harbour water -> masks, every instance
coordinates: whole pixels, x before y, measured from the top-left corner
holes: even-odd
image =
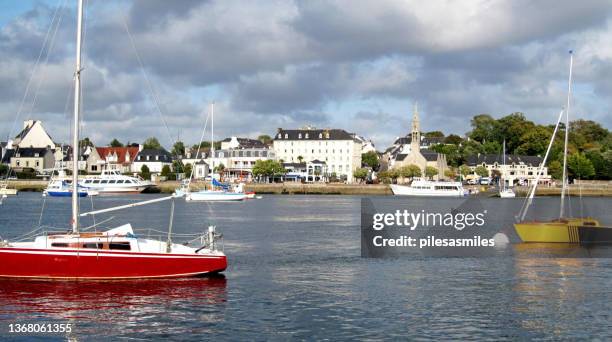
[[[224,247],[230,265],[222,277],[191,279],[114,282],[40,282],[0,281],[0,335],[18,337],[7,332],[9,323],[57,322],[75,324],[70,336],[79,339],[107,339],[128,338],[136,340],[163,338],[174,340],[358,339],[429,339],[444,340],[591,339],[612,340],[612,287],[612,259],[595,257],[565,258],[506,256],[483,258],[412,258],[368,259],[360,257],[360,196],[271,196],[262,199],[238,203],[187,203],[176,200],[174,232],[198,232],[213,223],[224,236]],[[0,237],[10,239],[32,230],[39,223],[51,227],[68,227],[69,199],[41,197],[39,193],[20,193],[17,197],[7,198],[0,207]],[[130,222],[133,226],[167,230],[170,203],[165,202],[97,216],[97,223],[113,217],[104,227]],[[157,195],[81,198],[81,210],[125,204]],[[581,209],[596,211],[603,224],[612,224],[612,198],[584,198]],[[504,213],[517,213],[522,199],[482,199],[483,203]],[[493,221],[486,229],[508,233],[513,215],[508,214]],[[553,215],[559,198],[542,198],[536,204],[541,213]],[[429,208],[445,205],[439,199],[411,199]],[[59,341],[67,336],[54,335]],[[43,201],[45,210],[40,220]],[[574,210],[581,210],[575,201]]]

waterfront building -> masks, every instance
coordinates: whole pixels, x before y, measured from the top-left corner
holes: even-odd
[[[19,133],[13,140],[12,144],[12,148],[16,149],[27,148],[48,148],[54,150],[56,146],[49,134],[45,130],[40,120],[26,120],[23,125],[23,129]]]
[[[448,168],[445,155],[422,147],[423,143],[421,136],[419,115],[417,106],[415,105],[413,114],[412,125],[412,131],[410,135],[410,147],[405,149],[406,141],[400,139],[400,143],[395,147],[385,153],[387,160],[386,162],[389,168],[399,168],[413,164],[418,166],[421,170],[422,175],[425,175],[425,171],[428,166],[435,167],[438,171],[438,175],[433,179],[440,179],[444,178],[444,173]],[[428,147],[433,142],[427,141]]]
[[[48,147],[43,148],[21,148],[8,150],[3,158],[3,162],[7,162],[13,170],[19,172],[25,169],[32,169],[39,173],[43,173],[47,169],[52,169],[55,163],[55,150]]]
[[[210,166],[203,160],[199,160],[193,164],[193,177],[196,179],[205,179],[210,173]],[[185,176],[189,177],[189,174]]]
[[[97,147],[93,149],[87,159],[87,168],[89,173],[100,173],[104,170],[116,170],[122,173],[128,173],[132,172],[132,165],[141,148],[142,147],[130,146],[125,147]]]
[[[473,174],[472,178],[476,177],[475,171],[477,167],[482,166],[486,168],[490,177],[495,179],[497,175],[506,182],[506,186],[521,185],[532,185],[535,181],[538,170],[544,159],[539,156],[513,155],[505,155],[505,164],[504,166],[502,154],[479,154],[473,155],[467,157],[466,163],[470,168]],[[551,177],[548,173],[546,165],[540,178],[540,184],[551,184]]]
[[[330,177],[333,173],[339,178],[344,179],[349,183],[354,181],[353,173],[356,169],[361,167],[361,158],[363,141],[357,138],[355,134],[347,132],[341,129],[318,129],[308,126],[300,129],[285,129],[279,128],[274,137],[274,149],[277,159],[287,163],[306,163],[316,161],[326,162],[324,178]]]
[[[169,166],[172,171],[174,157],[170,153],[162,148],[158,149],[143,149],[139,151],[134,160],[131,167],[131,171],[135,173],[141,172],[142,167],[146,165],[151,173],[156,174],[161,173],[164,166]]]

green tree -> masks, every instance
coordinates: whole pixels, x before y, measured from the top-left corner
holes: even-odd
[[[460,136],[454,134],[450,134],[444,139],[444,143],[447,144],[459,145],[460,144],[464,141],[463,140]]]
[[[379,161],[378,154],[374,151],[370,151],[362,154],[362,165],[368,166],[374,170],[377,170],[379,166],[380,162]]]
[[[354,178],[358,179],[360,183],[364,181],[367,178],[369,170],[365,168],[357,168],[353,173]]]
[[[284,175],[287,171],[286,170],[281,163],[273,160],[257,160],[254,165],[252,169],[253,176],[259,178],[266,177],[271,178]]]
[[[548,165],[548,174],[553,178],[558,180],[562,179],[562,166],[561,162],[557,160],[552,160]]]
[[[465,177],[472,173],[470,167],[464,164],[459,167],[459,174],[463,177]]]
[[[497,121],[492,117],[488,114],[481,114],[473,117],[471,121],[472,131],[467,134],[472,139],[478,142],[482,143],[482,142],[495,140],[494,132],[496,131],[497,127]]]
[[[143,179],[150,180],[151,176],[150,170],[146,164],[141,166],[140,175]]]
[[[268,135],[259,135],[257,139],[258,140],[264,144],[266,144],[267,145],[272,143],[272,138]]]
[[[489,172],[488,172],[487,168],[481,165],[475,168],[475,173],[481,177],[487,177],[489,176]]]
[[[93,147],[94,145],[87,136],[85,138],[79,141],[79,146],[81,147],[85,147],[89,146]]]
[[[188,163],[184,165],[183,170],[184,173],[186,178],[189,178],[191,176],[192,172],[193,169],[192,164]]]
[[[431,132],[427,132],[422,136],[429,138],[444,138],[444,133],[440,131],[429,131]]]
[[[164,165],[162,168],[161,172],[161,176],[168,178],[171,173],[171,169],[169,165]]]
[[[300,155],[297,157],[299,163],[302,163],[304,159],[304,157]]]
[[[174,155],[178,156],[182,156],[185,155],[185,146],[183,142],[181,141],[177,141],[173,146],[171,153]]]
[[[445,177],[446,177],[451,180],[452,180],[456,179],[457,175],[455,170],[451,168],[447,169],[446,169],[444,173]]]
[[[434,176],[438,175],[439,172],[437,168],[432,166],[427,166],[425,170],[425,176],[431,180]]]
[[[409,164],[411,165],[404,166],[399,169],[399,175],[404,178],[408,178],[412,179],[416,177],[420,177],[421,175],[421,170],[418,165],[413,164]]]
[[[592,163],[584,154],[580,153],[576,153],[569,156],[567,162],[569,173],[571,177],[581,179],[588,179],[595,175],[595,170]]]
[[[151,138],[148,138],[144,141],[143,146],[144,149],[161,149],[161,145],[158,140],[158,139],[154,137],[149,137]]]
[[[109,145],[112,147],[123,147],[123,144],[120,142],[119,142],[116,138],[112,140]]]
[[[214,172],[221,174],[225,171],[225,165],[222,163],[221,163],[214,168]]]
[[[521,136],[520,140],[520,144],[517,149],[517,154],[534,155],[543,155],[546,151],[552,132],[548,129],[542,126],[538,126],[533,129],[527,132]]]

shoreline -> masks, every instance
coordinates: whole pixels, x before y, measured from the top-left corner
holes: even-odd
[[[245,191],[253,191],[259,194],[309,195],[392,195],[390,187],[385,184],[314,184],[289,183],[249,183],[245,185]],[[584,185],[580,186],[576,185],[569,185],[569,196],[602,197],[612,197],[612,186],[608,185],[602,186]],[[47,181],[39,180],[18,180],[9,182],[9,187],[25,192],[41,192],[47,187]],[[157,193],[171,193],[180,186],[180,182],[176,181],[164,181],[156,184],[156,188],[150,192]],[[539,187],[536,192],[536,196],[560,196],[561,189],[557,187]],[[478,196],[492,197],[496,196],[495,188],[488,188],[483,186],[469,188],[478,188],[480,192]],[[528,187],[515,187],[515,191],[518,197],[525,197],[528,192]],[[201,189],[205,187],[205,182],[195,182],[191,184],[193,189]]]

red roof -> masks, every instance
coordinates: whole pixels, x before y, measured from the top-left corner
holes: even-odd
[[[139,151],[139,147],[96,147],[97,152],[102,159],[106,160],[107,156],[111,155],[116,154],[117,156],[118,163],[132,163],[135,159]],[[129,161],[126,161],[126,156],[129,152]]]

